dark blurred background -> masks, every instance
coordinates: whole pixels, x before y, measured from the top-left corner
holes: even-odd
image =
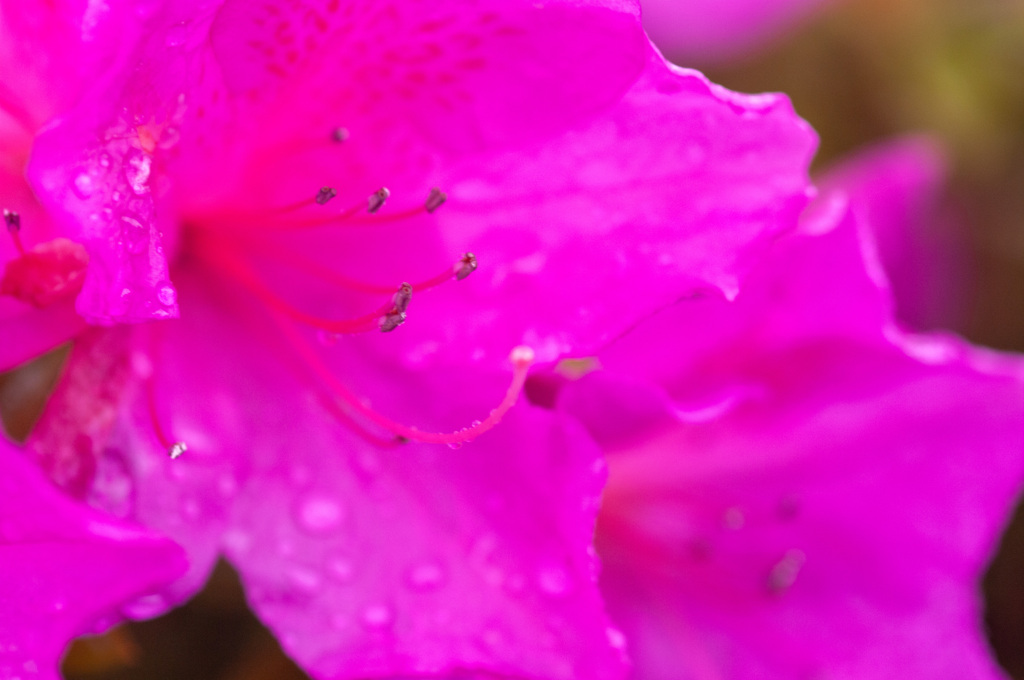
[[[831,0],[786,33],[741,55],[713,62],[689,55],[678,59],[683,65],[698,67],[719,83],[744,92],[781,91],[790,95],[798,112],[816,128],[822,138],[816,171],[872,142],[909,132],[930,134],[942,143],[948,153],[950,176],[942,201],[956,213],[962,265],[956,268],[959,309],[952,329],[976,343],[1006,350],[1024,351],[1024,0]],[[188,604],[156,620],[119,627],[107,635],[77,642],[65,661],[65,677],[82,680],[189,679],[196,680],[286,680],[305,677],[280,651],[272,637],[248,612],[236,575],[227,565],[219,566],[205,591]],[[1016,678],[1024,680],[1024,513],[1018,511],[984,580],[990,639],[1001,663]],[[24,437],[59,369],[65,351],[59,351],[0,378],[0,410],[11,435]]]

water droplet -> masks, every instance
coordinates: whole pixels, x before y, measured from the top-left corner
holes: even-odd
[[[451,449],[456,450],[460,449],[463,445],[463,443],[458,441],[453,441],[455,442],[450,442],[446,445]]]
[[[722,520],[723,525],[728,529],[733,530],[739,530],[745,525],[745,515],[738,507],[730,507],[724,512]]]
[[[607,639],[612,648],[619,650],[625,650],[626,646],[626,638],[622,631],[610,625],[606,630]]]
[[[564,568],[555,566],[546,566],[538,570],[537,575],[537,584],[543,594],[553,597],[561,597],[567,595],[571,588],[571,580],[569,574]]]
[[[121,235],[129,252],[133,254],[140,254],[147,248],[149,240],[148,237],[148,231],[144,225],[132,215],[121,215]]]
[[[297,566],[288,570],[287,574],[289,583],[300,591],[309,592],[314,592],[321,586],[321,577],[316,572],[306,568]]]
[[[353,562],[347,558],[338,556],[331,559],[328,563],[327,568],[330,575],[337,581],[341,583],[350,583],[354,577],[355,569]]]
[[[148,183],[151,170],[151,158],[146,154],[139,150],[132,150],[125,160],[124,171],[125,176],[133,192],[137,195],[143,195],[149,192],[149,188]]]
[[[98,162],[101,167],[105,169],[109,168],[111,164],[111,159],[109,154],[104,153],[99,156]]]
[[[176,301],[176,293],[173,287],[166,285],[159,289],[157,296],[161,304],[169,307],[174,305]]]
[[[363,625],[367,628],[373,630],[382,630],[390,627],[394,620],[394,613],[391,607],[386,604],[379,603],[369,605],[363,610],[361,618]]]
[[[806,554],[800,549],[790,549],[785,554],[772,568],[768,576],[768,587],[769,591],[776,594],[789,589],[794,583],[806,560]]]
[[[225,532],[222,537],[222,542],[230,557],[233,552],[235,555],[247,553],[250,549],[252,544],[252,538],[249,534],[239,530],[232,529]]]
[[[173,148],[180,140],[181,134],[178,128],[173,126],[167,126],[162,132],[159,141],[160,148],[165,150]]]
[[[418,591],[425,591],[434,590],[440,587],[445,583],[447,576],[443,565],[435,561],[427,561],[414,566],[406,573],[406,582],[411,589]]]
[[[91,176],[87,172],[83,171],[77,175],[73,181],[73,188],[76,195],[82,199],[86,199],[92,196],[95,190],[95,185]]]
[[[168,606],[167,602],[159,593],[141,597],[121,608],[122,613],[129,618],[138,620],[152,618],[162,613]]]
[[[296,521],[302,529],[311,534],[320,534],[329,532],[337,527],[344,521],[346,512],[342,505],[329,496],[318,494],[312,494],[300,500],[296,510]]]

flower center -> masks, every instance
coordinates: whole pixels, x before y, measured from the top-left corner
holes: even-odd
[[[517,347],[511,351],[512,378],[503,400],[483,419],[455,432],[425,432],[386,417],[366,405],[364,400],[337,378],[301,331],[302,327],[316,329],[323,345],[335,344],[345,335],[369,332],[392,332],[405,323],[413,296],[445,284],[465,280],[478,266],[477,258],[469,252],[435,275],[415,283],[383,284],[354,278],[303,254],[266,237],[312,229],[393,224],[437,211],[447,200],[446,194],[435,186],[419,205],[390,212],[386,208],[392,193],[384,186],[371,193],[361,202],[338,209],[333,206],[339,192],[326,185],[302,199],[277,207],[250,213],[206,215],[188,231],[188,251],[205,264],[234,281],[261,302],[301,362],[304,382],[310,382],[325,408],[340,421],[371,442],[387,447],[408,442],[443,443],[456,448],[494,427],[517,401],[535,354],[529,347]],[[269,285],[257,265],[258,261],[284,267],[345,294],[378,297],[379,303],[364,313],[346,319],[326,318],[301,309]],[[345,128],[335,128],[330,135],[331,143],[342,144],[350,138]],[[171,438],[163,436],[161,443],[171,451]]]

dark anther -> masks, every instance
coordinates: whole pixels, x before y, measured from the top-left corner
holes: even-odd
[[[319,205],[323,205],[335,197],[337,194],[336,190],[330,187],[323,187],[319,189],[315,198],[315,202]]]
[[[343,127],[337,127],[332,130],[331,135],[331,140],[336,143],[343,143],[348,140],[350,135],[348,130]]]
[[[413,290],[411,284],[407,283],[403,283],[393,297],[393,308],[392,313],[405,313],[411,301]]]
[[[455,278],[460,281],[466,278],[476,270],[478,266],[478,262],[473,253],[465,253],[461,259],[455,264]]]
[[[428,213],[432,213],[447,201],[447,194],[435,187],[430,190],[430,191],[425,203],[425,208]]]
[[[383,206],[390,195],[390,192],[385,186],[368,196],[368,205],[367,209],[369,213],[375,213]]]
[[[21,225],[20,215],[18,212],[4,209],[3,214],[4,221],[8,230],[12,232],[19,232]]]
[[[406,314],[403,312],[399,312],[396,310],[392,310],[380,318],[379,325],[380,330],[385,333],[392,332],[404,323],[406,319]]]

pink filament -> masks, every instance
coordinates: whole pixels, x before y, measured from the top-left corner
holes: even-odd
[[[388,313],[393,306],[391,301],[371,312],[352,319],[338,320],[324,319],[297,309],[277,295],[263,284],[249,265],[239,258],[225,251],[218,253],[216,262],[221,269],[235,278],[269,307],[297,321],[331,333],[359,333],[377,330],[380,317]]]
[[[245,240],[245,249],[251,252],[262,253],[272,257],[276,260],[342,288],[359,292],[391,294],[398,290],[398,285],[384,285],[368,283],[342,275],[316,261],[279,247],[250,240]],[[455,277],[455,268],[451,267],[437,275],[412,285],[414,292],[420,292],[433,288]]]
[[[296,329],[275,315],[279,326],[289,342],[304,360],[314,375],[324,383],[331,392],[341,400],[353,411],[385,430],[410,441],[456,445],[471,441],[496,426],[517,401],[526,379],[529,368],[533,360],[533,351],[525,347],[517,347],[512,351],[513,374],[511,382],[502,401],[489,414],[487,418],[459,431],[448,433],[423,432],[414,427],[403,425],[380,414],[364,404],[361,400],[338,380]]]

